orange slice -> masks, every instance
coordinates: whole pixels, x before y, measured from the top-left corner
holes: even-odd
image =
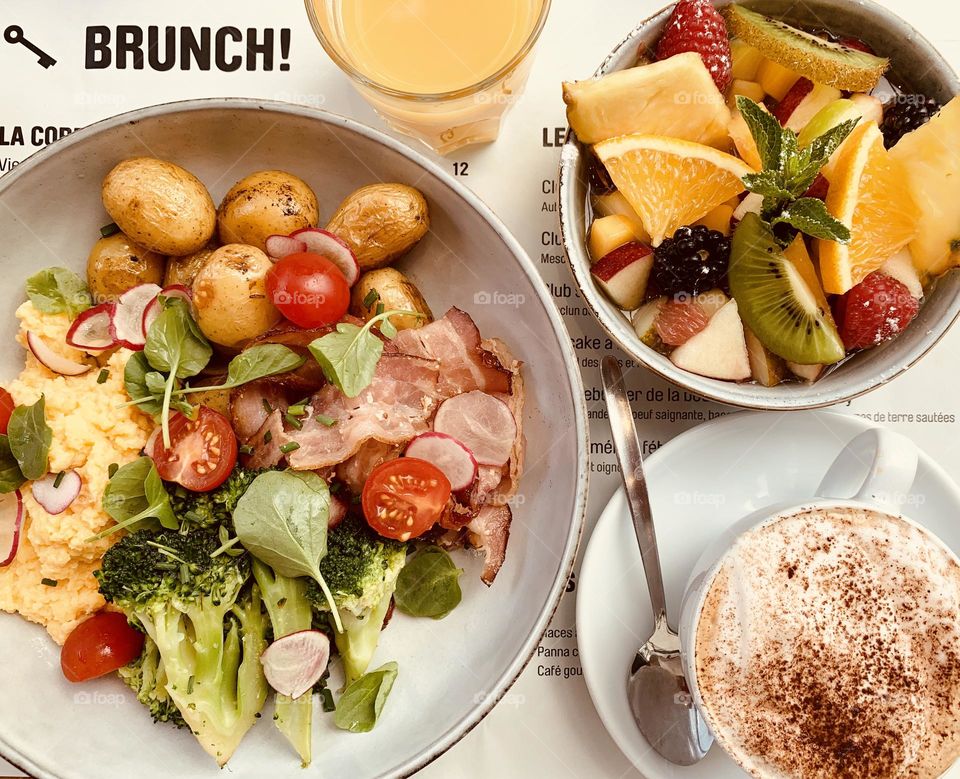
[[[847,245],[825,240],[818,241],[820,270],[824,290],[829,294],[842,294],[857,284],[912,241],[918,233],[920,213],[907,185],[907,177],[903,165],[892,157],[884,147],[883,136],[875,122],[865,122],[858,126],[844,144],[835,163],[829,170],[830,187],[826,202],[829,211],[851,229],[851,240]]]
[[[716,207],[744,191],[743,176],[755,171],[737,157],[698,143],[662,136],[634,134],[603,141],[593,148],[608,170],[613,181],[640,217],[655,247],[677,229],[700,220]]]

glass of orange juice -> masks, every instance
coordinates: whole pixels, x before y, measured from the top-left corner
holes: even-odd
[[[443,155],[469,144],[493,141],[497,137],[503,116],[522,90],[532,63],[531,54],[546,21],[551,0],[304,0],[311,23],[324,49],[340,68],[350,76],[359,91],[394,129],[423,141]]]

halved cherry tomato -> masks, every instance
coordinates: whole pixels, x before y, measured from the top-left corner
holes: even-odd
[[[286,318],[303,328],[314,328],[339,322],[347,311],[350,301],[350,290],[344,275],[334,263],[321,255],[310,253],[296,253],[283,258],[276,262],[268,272],[266,278],[267,289],[271,300]]]
[[[82,682],[102,676],[129,664],[141,654],[144,643],[144,635],[130,626],[125,615],[116,612],[100,611],[80,624],[70,633],[61,650],[61,668],[66,679],[71,682]]]
[[[382,536],[403,541],[420,536],[432,527],[440,518],[451,494],[451,485],[445,475],[433,464],[416,458],[403,457],[383,463],[372,472],[365,483],[362,495],[362,505],[365,516],[370,527]]]
[[[209,491],[223,484],[231,473],[237,461],[238,447],[236,436],[228,419],[211,408],[200,406],[196,419],[192,420],[178,412],[170,417],[170,428],[171,448],[164,447],[162,436],[156,435],[148,453],[153,460],[162,479],[175,482],[192,491],[199,492]]]
[[[0,434],[6,434],[10,417],[15,407],[13,399],[9,392],[0,387]]]

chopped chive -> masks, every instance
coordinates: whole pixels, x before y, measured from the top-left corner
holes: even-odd
[[[328,713],[336,711],[336,706],[331,692],[328,688],[324,688],[320,693],[322,704],[322,708],[324,712]]]
[[[337,420],[331,417],[320,414],[318,414],[313,417],[316,421],[325,426],[330,427],[334,426],[336,424]]]
[[[248,444],[244,444],[239,447],[239,452],[245,455],[249,455],[253,453],[253,447]]]
[[[280,450],[283,454],[287,454],[296,450],[300,448],[300,444],[295,441],[291,441],[281,446]]]
[[[53,486],[55,489],[59,488],[62,483],[65,473],[64,471],[60,471],[55,478]]]
[[[116,223],[112,222],[100,228],[101,237],[106,238],[116,234],[121,231]]]
[[[299,417],[300,416],[304,416],[306,412],[306,406],[302,404],[296,404],[289,407],[287,413],[290,415]]]
[[[58,586],[58,580],[47,578],[41,578],[41,584],[50,587],[54,587]]]
[[[371,289],[367,294],[363,300],[364,307],[369,308],[376,302],[380,299],[379,292],[375,289]]]
[[[193,693],[195,682],[195,677],[191,675],[188,680],[187,689],[187,694],[189,695]]]
[[[112,479],[119,469],[119,464],[115,463],[111,463],[108,467],[108,478]]]
[[[266,445],[267,444],[271,442],[273,437],[272,433],[273,432],[269,430],[267,431],[266,431],[263,437],[263,441]]]
[[[375,312],[377,316],[379,316],[383,314],[385,310],[384,304],[381,302],[377,304]]]
[[[302,430],[303,424],[300,419],[293,415],[288,412],[284,417],[288,424],[298,430]]]
[[[273,408],[266,398],[262,398],[262,404],[266,412],[270,415],[273,411]]]
[[[97,384],[104,384],[109,377],[110,373],[108,369],[104,368],[99,372],[97,379]]]

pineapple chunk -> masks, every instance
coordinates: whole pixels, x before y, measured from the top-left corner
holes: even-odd
[[[731,115],[725,101],[699,55],[693,52],[686,52],[658,62],[611,73],[601,78],[563,84],[563,97],[566,104],[568,120],[582,143],[595,144],[614,137],[638,133],[678,138],[724,149],[728,148],[727,129]]]
[[[597,262],[614,250],[627,243],[634,241],[641,241],[634,222],[628,217],[622,214],[613,214],[595,220],[591,226],[589,244],[592,261]]]
[[[764,59],[763,54],[753,46],[740,39],[732,39],[730,43],[732,59],[732,79],[748,81],[755,80],[756,75]]]
[[[736,97],[742,95],[752,100],[757,103],[762,103],[767,94],[764,89],[757,81],[735,80],[731,83],[728,102],[732,111],[736,106]]]
[[[627,218],[633,225],[637,241],[649,244],[651,239],[644,227],[641,219],[620,191],[615,191],[609,194],[595,197],[593,201],[593,209],[596,214],[602,217],[614,215],[621,215]]]
[[[799,79],[800,75],[766,58],[759,68],[756,80],[760,83],[766,93],[778,101],[782,99]]]
[[[957,153],[957,139],[960,135],[960,97],[955,97],[928,123],[906,135],[890,150],[890,156],[901,164],[906,173],[907,184],[920,211],[918,236],[908,245],[916,268],[925,279],[938,276],[953,266],[960,265],[960,157]]]
[[[735,209],[726,203],[718,206],[701,219],[696,223],[708,227],[708,229],[715,230],[729,237],[731,230],[731,220]]]

